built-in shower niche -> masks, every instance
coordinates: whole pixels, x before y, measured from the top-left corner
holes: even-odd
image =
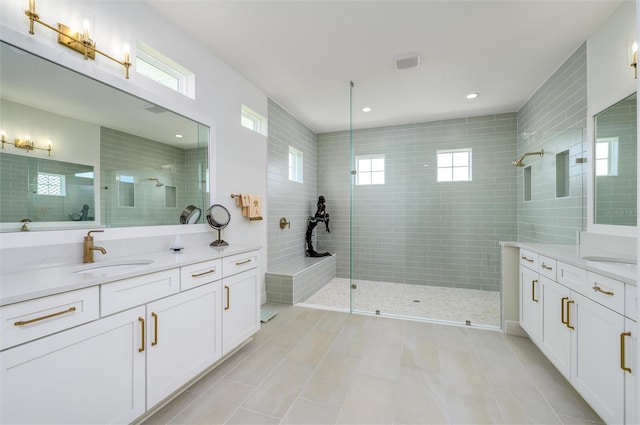
[[[165,185],[165,207],[168,208],[176,208],[177,206],[177,189],[175,186],[171,186],[167,185],[166,187]]]
[[[570,184],[569,155],[569,150],[566,150],[557,154],[556,155],[556,198],[566,197],[570,196]]]
[[[532,197],[532,170],[531,166],[527,166],[524,170],[524,186],[523,190],[524,196],[524,201],[531,201]]]

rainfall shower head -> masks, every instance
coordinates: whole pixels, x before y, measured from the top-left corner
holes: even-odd
[[[149,181],[156,181],[156,187],[160,187],[164,186],[164,184],[160,182],[157,178],[148,178]]]
[[[534,152],[530,152],[523,154],[520,158],[515,161],[512,162],[512,165],[519,167],[524,167],[525,165],[523,161],[527,156],[534,155],[538,155],[542,157],[544,155],[544,151],[542,148],[540,151]]]

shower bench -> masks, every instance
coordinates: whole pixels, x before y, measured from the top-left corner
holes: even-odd
[[[330,256],[320,257],[305,257],[277,266],[271,268],[265,274],[265,282],[267,297],[267,301],[291,304],[303,302],[320,289],[336,277],[336,257],[334,253]]]

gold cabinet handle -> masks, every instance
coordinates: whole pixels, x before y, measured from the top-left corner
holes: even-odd
[[[224,287],[226,292],[226,305],[224,308],[224,310],[229,310],[230,306],[230,287],[225,285]]]
[[[569,304],[573,304],[576,302],[573,300],[568,300],[566,304],[566,315],[567,319],[566,321],[566,325],[569,329],[573,330],[576,328],[570,324],[570,309]]]
[[[565,301],[569,301],[569,297],[563,297],[561,300],[561,323],[565,325],[568,325],[568,321],[565,321]]]
[[[248,259],[243,261],[237,262],[234,264],[237,266],[241,265],[246,264],[252,261],[252,259]]]
[[[154,339],[152,343],[151,344],[152,346],[156,346],[158,343],[158,317],[157,313],[153,312],[151,314],[154,319]]]
[[[138,350],[138,352],[143,352],[145,349],[145,320],[143,317],[139,317],[138,319],[141,324],[142,333],[142,337],[141,339],[142,341],[141,346]]]
[[[522,255],[521,258],[526,261],[529,262],[534,262],[534,260],[529,258],[524,255]]]
[[[539,302],[538,299],[535,298],[535,283],[539,283],[538,282],[537,278],[536,280],[532,280],[532,286],[531,284],[532,291],[531,295],[532,301],[537,302]]]
[[[549,266],[544,263],[542,263],[541,267],[544,269],[548,270],[552,270],[553,268]]]
[[[210,274],[215,273],[216,271],[215,267],[205,272],[194,274],[191,275],[192,278],[195,278]]]
[[[626,372],[632,373],[632,369],[625,366],[626,361],[625,356],[626,347],[625,346],[625,337],[627,336],[631,336],[631,332],[629,331],[620,334],[620,368],[624,371],[628,371]]]
[[[612,296],[614,296],[614,292],[610,291],[604,290],[600,287],[596,285],[594,285],[593,289],[595,290],[593,291],[599,292],[605,295]]]
[[[25,321],[18,321],[14,323],[14,326],[22,326],[26,325],[51,318],[76,311],[76,307],[70,307],[69,309],[44,316],[29,320]]]

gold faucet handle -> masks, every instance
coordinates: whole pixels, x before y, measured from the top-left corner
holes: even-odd
[[[104,232],[104,230],[90,230],[89,232],[88,230],[87,236],[85,238],[89,239],[93,239],[94,238],[90,235],[93,233],[100,232]]]

